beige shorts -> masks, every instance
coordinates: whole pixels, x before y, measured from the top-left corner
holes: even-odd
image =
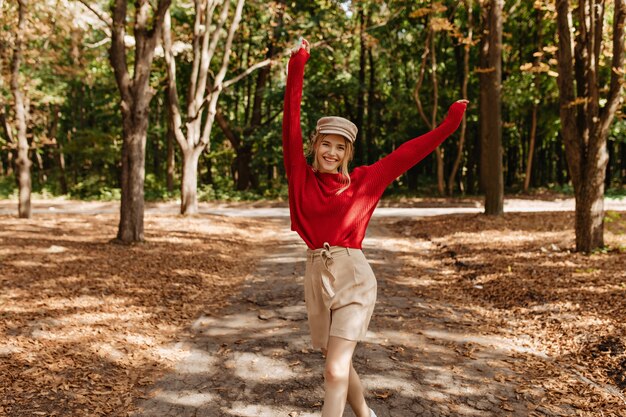
[[[373,272],[362,251],[357,249],[326,245],[323,249],[307,250],[307,260],[304,286],[308,320],[313,347],[326,349],[329,336],[335,336],[354,341],[359,341],[364,338],[373,312],[377,294],[377,282]]]

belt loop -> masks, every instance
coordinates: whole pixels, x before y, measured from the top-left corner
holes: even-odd
[[[350,248],[348,247],[346,247],[347,254],[350,256],[351,254]]]

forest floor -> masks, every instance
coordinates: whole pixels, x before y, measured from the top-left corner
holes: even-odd
[[[304,248],[284,216],[247,218],[205,213],[191,219],[158,210],[146,211],[146,243],[128,246],[109,243],[118,226],[114,203],[63,203],[65,210],[40,210],[32,220],[18,220],[12,215],[0,213],[0,415],[15,416],[307,416],[320,415],[324,358],[310,347],[303,298]],[[373,219],[363,246],[379,281],[378,301],[367,339],[358,347],[353,361],[366,387],[368,402],[380,417],[457,416],[626,416],[626,211],[608,211],[605,229],[606,249],[587,255],[574,253],[573,212],[508,213],[495,219],[472,212],[425,217],[378,216]],[[0,209],[15,203],[3,201]]]

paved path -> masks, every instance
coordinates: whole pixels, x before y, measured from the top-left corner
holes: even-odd
[[[430,216],[463,213],[480,213],[484,211],[483,205],[472,200],[457,204],[432,202],[428,206],[422,205],[418,207],[380,207],[375,210],[374,217],[407,217]],[[119,202],[103,202],[69,201],[57,199],[55,200],[39,200],[33,202],[33,214],[45,213],[72,214],[114,214],[119,212]],[[266,217],[289,218],[289,209],[285,207],[233,207],[226,204],[206,203],[199,203],[199,214],[212,214],[237,217]],[[505,200],[504,212],[534,212],[557,211],[573,211],[575,207],[574,198],[558,199],[547,201],[512,198]],[[145,213],[179,214],[179,203],[173,202],[163,203],[146,203]],[[605,210],[626,211],[626,198],[620,199],[605,199]],[[17,213],[17,202],[9,200],[0,200],[0,215],[11,215]]]
[[[367,340],[359,345],[353,361],[366,387],[368,401],[379,417],[452,416],[544,416],[537,407],[542,393],[521,388],[511,365],[517,360],[514,353],[528,350],[512,341],[491,335],[475,334],[470,326],[474,319],[472,314],[435,301],[417,298],[415,288],[427,284],[430,269],[405,269],[403,259],[430,255],[437,250],[430,242],[392,236],[381,221],[374,219],[365,241],[364,250],[379,280],[378,301]],[[136,416],[276,417],[319,416],[321,407],[324,357],[310,348],[302,288],[305,246],[289,231],[287,220],[281,231],[277,232],[275,241],[260,249],[258,266],[231,307],[216,315],[199,317],[191,324],[191,336],[166,348],[164,353],[180,359],[175,363],[175,369],[150,389],[147,399],[138,404],[142,409]],[[347,406],[345,416],[354,416]]]

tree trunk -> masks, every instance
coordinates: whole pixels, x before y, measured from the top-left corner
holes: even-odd
[[[463,2],[467,10],[468,16],[467,22],[468,28],[468,33],[467,37],[464,41],[463,72],[461,82],[462,99],[468,99],[469,65],[470,51],[473,38],[473,0],[464,0]],[[456,175],[461,164],[467,128],[467,116],[464,114],[462,121],[460,136],[456,157],[450,174],[448,179],[447,188],[448,195],[453,195],[454,191]],[[462,179],[459,183],[460,190],[463,191]]]
[[[571,22],[575,20],[569,8],[569,0],[557,0],[558,65],[559,73],[558,82],[560,105],[561,133],[563,137],[569,171],[576,197],[576,250],[588,253],[596,248],[604,246],[603,233],[604,209],[604,180],[608,159],[606,146],[610,127],[618,108],[622,89],[622,75],[616,70],[611,71],[609,85],[601,85],[599,76],[600,54],[602,47],[604,16],[604,2],[591,7],[586,3],[578,5],[576,17],[577,23],[576,37],[573,41]],[[612,59],[610,68],[623,68],[624,54],[624,22],[626,18],[626,0],[614,0]],[[608,91],[606,98],[600,98],[601,91]],[[601,108],[600,100],[605,102]]]
[[[31,179],[31,169],[32,163],[29,157],[29,144],[27,138],[27,130],[26,121],[27,117],[23,94],[19,85],[19,80],[23,40],[25,29],[27,0],[18,0],[18,23],[15,40],[12,63],[11,80],[11,87],[15,103],[15,116],[17,127],[17,156],[16,163],[18,188],[19,192],[18,215],[21,218],[31,218],[31,192],[32,188]]]
[[[605,190],[610,189],[613,181],[613,172],[612,168],[615,163],[616,155],[615,150],[615,146],[613,142],[607,142],[608,160],[604,177],[605,179]]]
[[[40,151],[39,153],[35,147],[35,152],[34,152],[37,163],[37,173],[40,186],[41,185],[45,184],[47,181],[47,176],[45,172],[44,164],[43,159],[40,153]]]
[[[248,189],[248,186],[253,182],[251,170],[252,150],[249,145],[240,146],[237,152],[236,162],[237,178],[236,190],[241,191]]]
[[[375,142],[374,127],[376,124],[376,112],[375,108],[376,100],[376,68],[373,56],[372,49],[369,45],[367,49],[369,72],[369,84],[367,96],[367,120],[365,130],[365,135],[367,155],[365,163],[369,165],[376,161],[376,151]]]
[[[501,84],[502,74],[501,70],[502,48],[502,14],[503,0],[490,0],[486,12],[486,18],[484,22],[483,41],[481,49],[482,62],[487,65],[480,70],[480,84],[481,88],[480,99],[481,131],[481,170],[485,195],[485,214],[492,215],[501,215],[503,211],[503,197],[504,191],[502,161],[501,91]]]
[[[12,150],[7,153],[7,162],[6,175],[8,176],[12,176],[14,173],[14,162],[13,158],[14,158]]]
[[[622,142],[621,144],[620,142],[620,170],[621,184],[626,184],[626,142]]]
[[[431,60],[431,72],[433,88],[433,106],[430,127],[431,125],[431,129],[435,129],[437,125],[437,116],[439,92],[439,86],[437,74],[437,68],[438,68],[436,51],[437,51],[435,43],[436,37],[434,34],[431,38],[431,52],[430,56]],[[444,161],[444,151],[441,145],[435,149],[436,160],[437,180],[438,192],[440,196],[445,196]]]
[[[63,148],[63,144],[59,141],[57,141],[57,148],[56,150],[57,162],[59,170],[59,183],[62,194],[66,195],[68,192],[65,161]]]
[[[528,193],[531,178],[532,168],[532,164],[534,155],[535,143],[537,127],[537,119],[538,105],[534,103],[532,111],[532,119],[528,151],[526,167],[524,183],[523,189],[525,193]]]
[[[167,162],[166,185],[168,193],[172,193],[174,189],[175,163],[175,148],[174,150],[175,135],[168,117],[167,130]]]
[[[202,0],[195,2],[194,30],[192,43],[193,47],[193,61],[188,84],[186,122],[183,124],[183,115],[177,92],[176,69],[176,62],[172,49],[171,26],[171,18],[168,12],[164,17],[163,44],[168,81],[168,102],[170,122],[173,128],[175,138],[183,153],[183,175],[181,186],[181,214],[192,214],[197,212],[197,170],[199,155],[209,146],[212,127],[217,111],[217,103],[221,92],[229,83],[224,81],[228,67],[234,35],[239,25],[245,0],[237,0],[234,13],[229,13],[230,0],[222,2],[217,22],[213,20],[213,13],[217,10],[218,2]],[[218,43],[225,32],[226,38],[223,45],[223,54],[218,72],[209,76],[209,67],[217,48]],[[233,17],[227,30],[222,30],[229,16]],[[188,170],[196,169],[192,177]],[[194,159],[186,156],[194,153]],[[186,133],[182,130],[186,125]]]
[[[576,234],[576,247],[578,251],[589,253],[594,249],[604,246],[603,234],[604,212],[604,179],[603,172],[599,166],[596,170],[597,174],[595,178],[589,178],[576,194],[575,230]]]
[[[357,138],[355,142],[355,153],[354,157],[356,166],[365,163],[367,150],[363,139],[363,125],[365,110],[366,78],[366,43],[365,24],[366,16],[363,1],[358,3],[358,19],[360,39],[358,85],[359,87],[357,97],[357,113],[355,123],[358,129]]]
[[[199,158],[203,150],[199,148],[192,148],[183,152],[181,188],[181,215],[194,215],[198,213],[197,194],[197,182],[198,164]]]
[[[123,131],[120,220],[118,228],[117,239],[124,243],[140,242],[144,240],[144,196],[146,139],[149,120],[150,102],[155,92],[150,87],[151,68],[157,40],[160,36],[165,15],[172,0],[159,0],[155,10],[153,4],[145,0],[135,1],[134,36],[135,40],[134,63],[134,70],[131,77],[127,65],[126,47],[125,42],[127,19],[127,0],[114,0],[111,5],[112,13],[112,32],[109,56],[121,97],[121,107]],[[149,10],[153,10],[152,16]]]
[[[138,125],[132,125],[132,119],[129,114],[124,117],[125,130],[122,151],[122,170],[120,222],[118,230],[117,239],[124,243],[139,242],[144,241],[144,191],[145,169],[145,153],[147,126],[148,122],[146,113],[144,113],[145,120],[137,120]]]

